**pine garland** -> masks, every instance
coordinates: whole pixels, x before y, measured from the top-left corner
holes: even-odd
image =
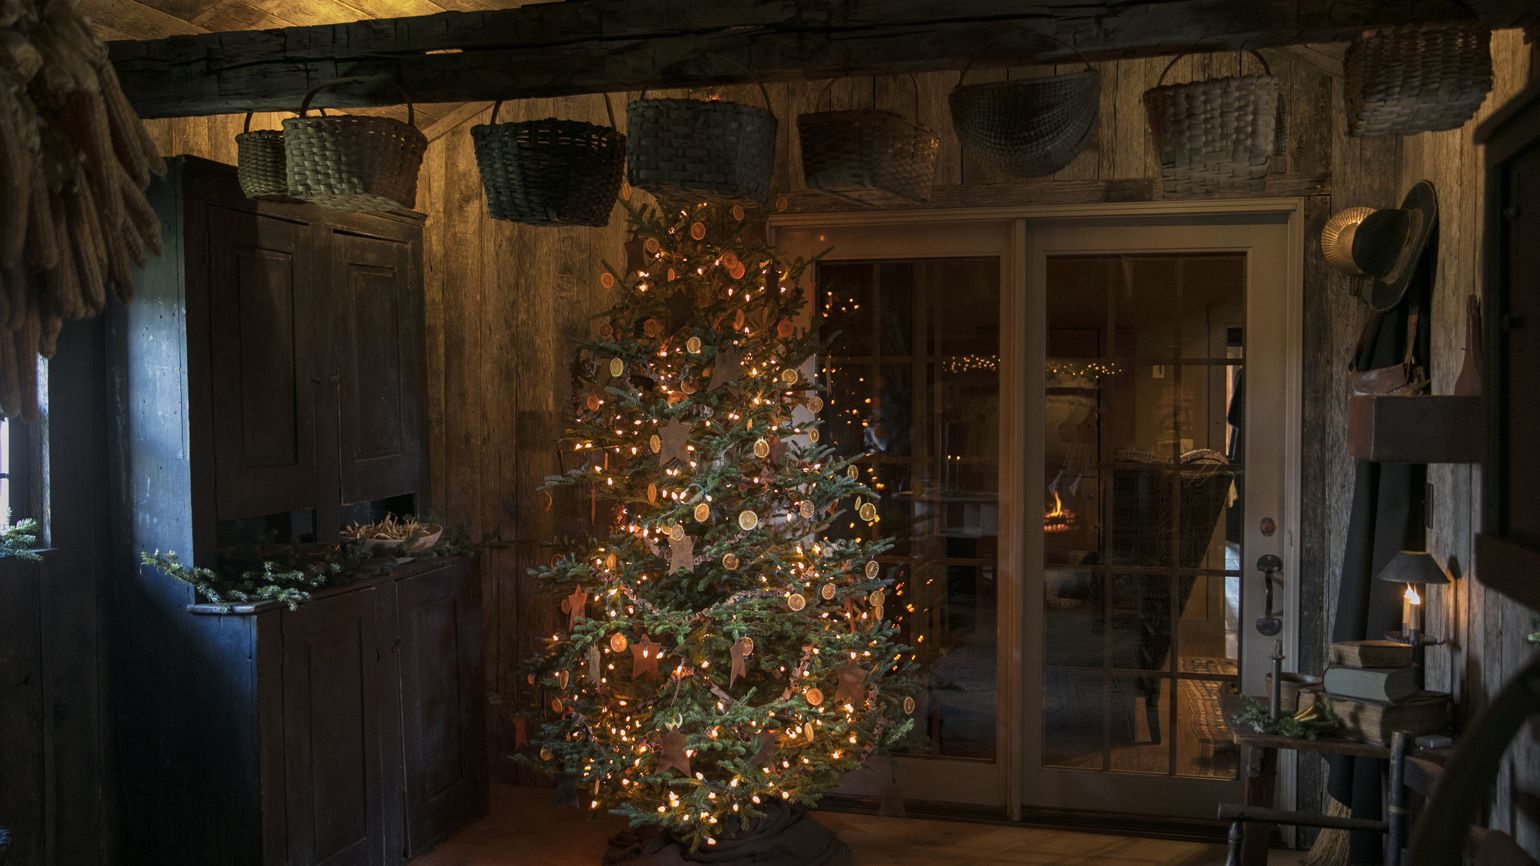
[[[40,527],[35,519],[27,518],[4,527],[0,532],[0,559],[10,557],[38,563],[42,558],[37,550]]]

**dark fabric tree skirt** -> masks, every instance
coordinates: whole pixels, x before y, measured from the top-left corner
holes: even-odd
[[[851,866],[853,859],[850,849],[831,831],[819,823],[805,810],[789,808],[782,804],[772,804],[764,816],[738,833],[724,834],[716,845],[704,846],[695,851],[655,830],[626,830],[610,839],[603,866],[688,866],[692,864],[717,864],[721,866]]]

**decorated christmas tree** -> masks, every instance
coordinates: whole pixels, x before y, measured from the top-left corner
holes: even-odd
[[[534,574],[561,605],[565,625],[529,663],[537,708],[520,721],[541,764],[575,781],[581,802],[655,829],[685,848],[724,847],[745,834],[802,820],[794,807],[808,806],[876,751],[904,739],[913,709],[908,656],[885,609],[893,599],[875,558],[890,546],[880,538],[878,504],[850,458],[820,444],[819,414],[826,400],[813,373],[820,342],[807,314],[810,261],[779,261],[742,209],[702,205],[663,212],[651,206],[627,207],[632,235],[624,268],[607,267],[603,281],[619,298],[578,353],[574,421],[561,445],[573,468],[548,480],[549,486],[577,486],[593,504],[597,538],[585,539]]]

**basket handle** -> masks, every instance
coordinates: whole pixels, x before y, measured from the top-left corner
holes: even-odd
[[[906,75],[910,80],[913,88],[914,98],[914,118],[918,123],[920,111],[920,94],[917,77],[912,73]],[[840,79],[830,78],[818,92],[814,99],[813,106],[816,111],[823,97],[827,95],[834,82]]]
[[[250,125],[254,112],[249,111],[246,114],[243,126],[243,130],[242,134],[250,133]],[[325,108],[317,108],[318,112],[321,116],[325,116]]]
[[[727,61],[748,74],[761,93],[767,111],[773,111],[773,107],[767,91],[760,79],[745,65],[729,56],[714,52],[709,52],[700,56],[720,58]],[[675,67],[694,58],[684,58],[674,63],[664,67],[662,71]],[[644,88],[638,96],[638,100],[645,99],[648,88]]]
[[[611,128],[615,127],[616,123],[611,102],[608,93],[600,93],[604,101]],[[495,102],[488,125],[496,124],[498,113],[501,106],[505,100],[500,99]]]
[[[1194,52],[1188,51],[1177,55],[1171,60],[1163,70],[1160,77],[1157,82],[1157,87],[1162,85],[1166,76],[1169,72],[1179,60]],[[1246,49],[1246,51],[1258,60],[1262,67],[1265,75],[1272,76],[1270,66],[1264,57],[1256,49]]]
[[[988,49],[1002,40],[1014,36],[1020,36],[1020,33],[1006,33],[998,36],[986,43],[979,50],[966,64],[959,78],[957,86],[961,86],[963,81],[978,57],[985,53]],[[1051,33],[1041,32],[1033,32],[1031,35],[1044,37],[1072,50],[1084,65],[1089,72],[1092,68],[1090,63],[1072,42],[1067,42]]]
[[[298,114],[299,117],[305,117],[313,97],[324,88],[337,84],[369,82],[383,80],[378,78],[356,77],[335,79],[320,83],[306,93]],[[414,107],[409,95],[403,86],[393,79],[384,79],[395,87],[402,96],[408,110],[407,124],[415,128],[415,114]]]

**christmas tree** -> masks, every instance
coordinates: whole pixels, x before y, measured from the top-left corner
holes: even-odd
[[[806,325],[808,260],[780,261],[742,209],[703,205],[681,208],[627,207],[631,235],[627,268],[606,267],[602,282],[620,298],[577,354],[574,419],[561,446],[577,465],[547,485],[579,487],[593,501],[603,537],[583,540],[534,575],[561,604],[566,624],[529,663],[538,716],[520,719],[542,764],[575,780],[582,803],[664,831],[687,847],[715,846],[772,807],[809,805],[872,754],[905,738],[914,706],[907,651],[884,610],[891,592],[875,558],[890,546],[878,537],[879,509],[854,462],[819,444],[823,395],[813,372],[820,345],[817,330]]]

